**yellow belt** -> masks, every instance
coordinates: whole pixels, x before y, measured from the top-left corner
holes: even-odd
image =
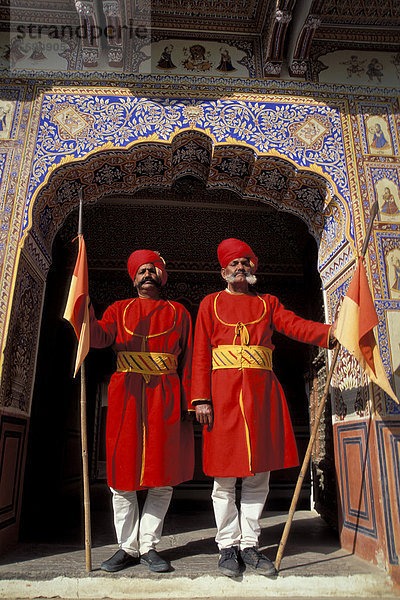
[[[272,349],[262,346],[226,345],[220,345],[212,350],[212,370],[231,368],[239,369],[250,368],[257,369],[272,370]]]
[[[145,381],[149,381],[151,375],[164,375],[176,373],[177,367],[177,358],[174,354],[150,352],[134,352],[122,351],[117,353],[117,372],[131,372],[143,374]]]

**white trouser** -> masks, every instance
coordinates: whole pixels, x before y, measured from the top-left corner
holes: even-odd
[[[139,518],[139,510],[136,491],[119,491],[111,488],[114,514],[114,524],[119,547],[129,554],[135,556],[145,553],[154,548],[161,538],[164,519],[169,506],[172,495],[173,488],[169,486],[161,487],[149,488],[143,509],[141,518]]]
[[[212,497],[217,530],[216,541],[219,549],[237,546],[241,549],[257,546],[261,529],[259,521],[269,490],[269,484],[270,472],[265,472],[242,478],[242,487],[240,503],[240,514],[237,508],[235,500],[235,486],[237,477],[218,477],[214,478]]]

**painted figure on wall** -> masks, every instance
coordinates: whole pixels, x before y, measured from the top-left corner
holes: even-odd
[[[400,258],[397,256],[392,256],[391,258],[391,262],[393,266],[394,272],[394,282],[391,288],[394,292],[400,293]]]
[[[302,137],[308,144],[312,144],[318,134],[318,132],[316,126],[314,122],[310,120],[306,124],[306,125],[302,127],[301,131]]]
[[[368,65],[366,73],[368,76],[370,81],[372,81],[375,76],[380,83],[383,76],[383,65],[375,58],[373,58]]]
[[[47,58],[43,52],[44,48],[44,46],[41,42],[37,42],[34,47],[32,53],[29,58],[36,61],[45,60]]]
[[[295,123],[291,128],[291,132],[293,136],[293,141],[297,144],[296,140],[300,141],[302,145],[305,144],[309,146],[313,146],[315,148],[322,148],[323,138],[328,132],[327,128],[315,118],[312,117],[299,124]]]
[[[389,143],[385,137],[384,133],[380,124],[376,123],[373,128],[370,129],[370,132],[373,138],[371,143],[371,147],[377,149],[385,149],[389,147]]]
[[[373,115],[368,117],[366,120],[366,132],[368,143],[368,153],[376,155],[381,155],[383,154],[388,155],[393,154],[393,150],[389,127],[388,124],[384,118]]]
[[[23,42],[21,38],[16,37],[11,40],[10,44],[7,48],[6,52],[4,54],[4,58],[9,62],[11,67],[15,65],[18,61],[25,57],[22,46]]]
[[[361,61],[356,55],[352,55],[349,60],[341,63],[339,64],[347,65],[346,69],[348,78],[350,78],[354,75],[357,75],[359,78],[364,71],[365,70],[363,65],[366,61],[365,60]]]
[[[77,43],[73,40],[62,40],[60,47],[60,51],[57,52],[58,56],[65,60],[67,64],[66,65],[67,69],[72,69],[71,62]]]
[[[382,198],[383,203],[380,209],[380,212],[386,215],[390,215],[391,216],[400,214],[400,211],[396,203],[394,196],[391,191],[389,187],[385,186]]]
[[[227,72],[236,71],[235,67],[233,67],[231,57],[229,52],[227,48],[221,47],[220,49],[221,59],[219,65],[215,68],[218,70],[222,72]]]
[[[6,122],[7,116],[10,110],[10,107],[6,104],[2,105],[0,105],[0,132],[1,132],[5,131],[7,127],[7,123]]]
[[[12,106],[11,103],[0,100],[0,139],[6,139],[9,135],[12,119],[12,114],[11,110]]]
[[[173,44],[168,44],[164,49],[161,54],[160,58],[157,64],[158,68],[166,70],[171,69],[175,69],[176,67],[173,62],[171,56],[173,48]]]
[[[396,70],[397,77],[400,79],[400,52],[399,52],[395,55],[393,55],[391,61],[394,66]]]
[[[59,130],[59,135],[62,137],[66,131],[67,138],[73,137],[86,128],[88,124],[70,105],[54,115],[54,120],[62,126]]]
[[[189,47],[189,56],[183,63],[185,68],[191,71],[206,71],[211,70],[212,64],[209,59],[210,52],[206,51],[204,45],[196,44]],[[185,47],[184,50],[185,54],[187,54],[187,50]]]

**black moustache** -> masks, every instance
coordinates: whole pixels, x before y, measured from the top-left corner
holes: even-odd
[[[158,287],[161,287],[161,285],[159,281],[150,277],[143,280],[138,284],[138,288],[141,288],[144,284],[149,282],[152,283]]]

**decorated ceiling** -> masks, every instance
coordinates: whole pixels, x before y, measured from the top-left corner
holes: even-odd
[[[283,78],[292,77],[318,80],[320,73],[330,69],[329,78],[334,78],[334,66],[344,64],[338,75],[362,83],[364,74],[367,82],[383,83],[383,77],[393,76],[384,84],[392,86],[396,75],[400,73],[400,3],[396,0],[246,0],[239,1],[227,0],[0,0],[0,67],[39,71],[76,71],[87,69],[125,74],[144,73],[221,75],[227,77],[262,77]],[[347,53],[344,57],[335,53]]]

